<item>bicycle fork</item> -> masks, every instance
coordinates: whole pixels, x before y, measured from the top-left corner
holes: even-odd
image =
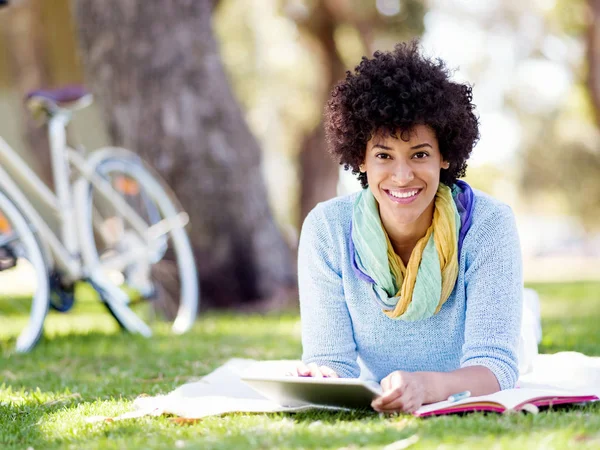
[[[83,216],[92,212],[83,210],[76,210],[77,223],[76,230],[78,231],[79,237],[81,255],[87,274],[87,280],[94,288],[98,293],[111,314],[123,328],[133,333],[137,333],[149,338],[152,334],[151,328],[129,308],[129,297],[125,292],[110,279],[95,256],[93,249],[89,246],[94,244],[87,242],[82,238],[81,231],[85,225],[83,222]],[[85,183],[80,179],[74,186],[74,197],[80,200],[75,204],[86,204],[82,200],[88,196]]]
[[[129,307],[129,299],[126,293],[112,282],[99,266],[89,275],[88,281],[99,294],[109,310],[114,317],[124,329],[134,333],[138,333],[145,337],[150,337],[152,332],[148,325],[135,314]]]

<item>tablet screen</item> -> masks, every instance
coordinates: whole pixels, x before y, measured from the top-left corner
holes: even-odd
[[[241,379],[264,396],[284,406],[296,407],[310,404],[339,407],[369,409],[371,402],[382,392],[379,384],[352,378],[319,378],[290,376],[282,377],[268,377],[246,376]]]

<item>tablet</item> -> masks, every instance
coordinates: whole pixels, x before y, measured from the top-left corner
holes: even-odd
[[[373,381],[367,381],[354,378],[321,378],[290,376],[275,376],[271,377],[252,375],[241,376],[243,381],[255,390],[270,400],[274,401],[283,406],[295,407],[311,405],[317,405],[334,407],[370,409],[371,402],[381,394],[381,388],[379,384]]]

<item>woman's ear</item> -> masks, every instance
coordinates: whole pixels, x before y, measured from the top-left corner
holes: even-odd
[[[359,166],[359,170],[361,173],[365,173],[366,171],[365,166],[364,168],[364,163],[360,165]]]
[[[442,169],[449,169],[450,165],[451,164],[447,161],[443,161],[442,164]]]

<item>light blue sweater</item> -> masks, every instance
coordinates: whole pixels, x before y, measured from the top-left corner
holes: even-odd
[[[518,378],[517,350],[520,330],[523,285],[520,245],[512,211],[508,206],[474,189],[474,204],[471,226],[464,240],[459,262],[459,274],[454,290],[437,315],[421,321],[409,322],[387,318],[375,302],[369,283],[359,279],[353,271],[349,251],[350,229],[353,204],[356,194],[336,198],[318,205],[305,220],[300,239],[298,260],[303,352],[303,362],[331,366],[341,377],[358,377],[361,372],[356,358],[361,358],[365,368],[379,381],[395,370],[448,372],[462,367],[478,365],[487,367],[495,374],[502,389],[513,388]]]

